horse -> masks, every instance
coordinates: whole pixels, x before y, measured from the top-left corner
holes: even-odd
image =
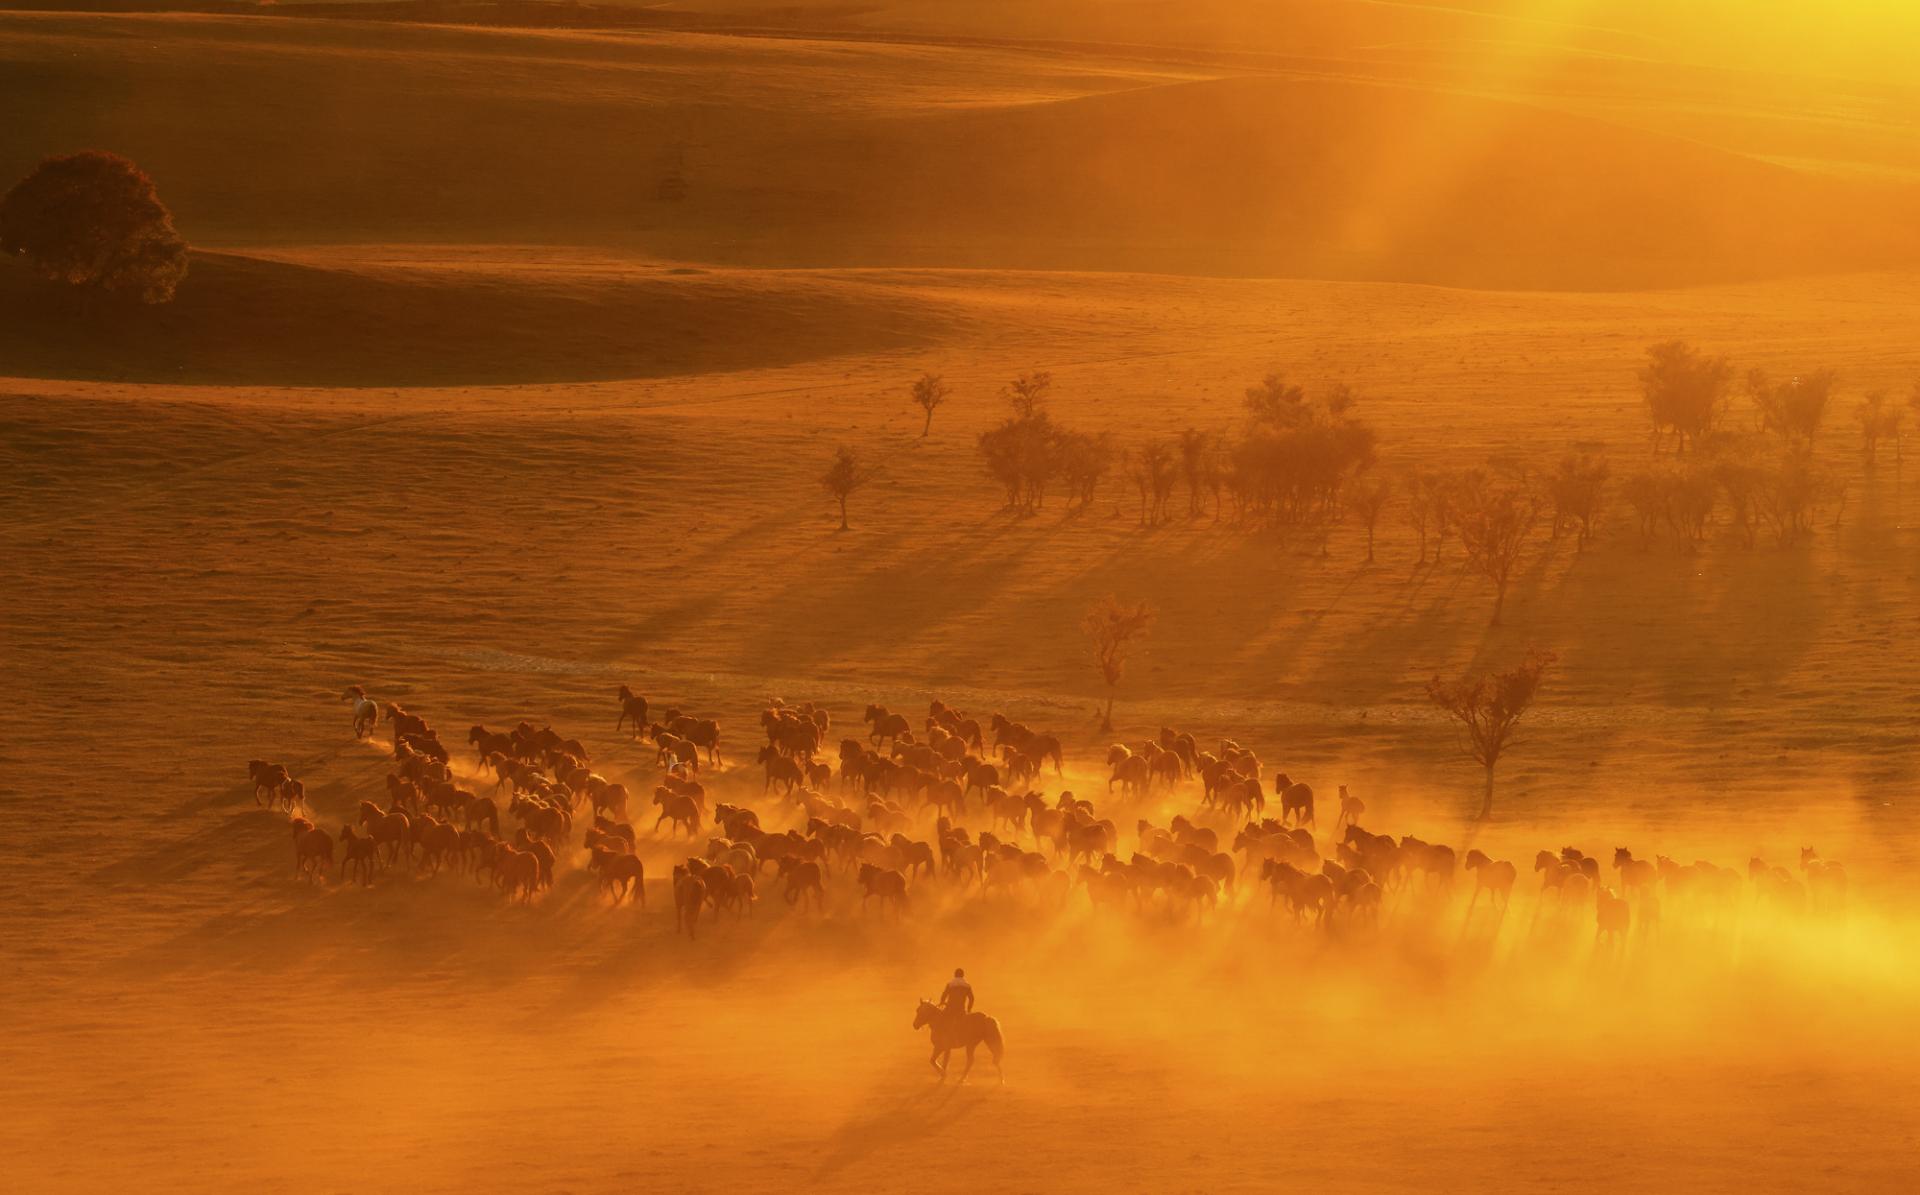
[[[322,868],[331,868],[334,858],[334,842],[331,835],[304,818],[296,818],[291,822],[295,849],[295,875],[304,874],[310,883],[322,877]]]
[[[540,873],[540,862],[533,853],[519,849],[509,844],[502,843],[498,846],[495,864],[497,883],[511,895],[517,889],[524,903],[530,904],[539,885]]]
[[[700,758],[698,745],[657,725],[651,728],[657,746],[656,763],[664,767],[683,767],[696,774],[700,767]]]
[[[976,1050],[982,1043],[986,1045],[995,1064],[1000,1083],[1004,1085],[1004,1041],[999,1023],[995,1018],[979,1012],[949,1012],[927,1000],[920,999],[912,1027],[915,1031],[925,1026],[930,1030],[932,1045],[929,1061],[944,1083],[948,1074],[948,1058],[955,1047],[966,1051],[966,1065],[958,1081],[963,1084],[972,1067]]]
[[[1813,899],[1825,902],[1844,902],[1847,888],[1847,877],[1842,863],[1822,859],[1813,847],[1801,847],[1800,856],[1800,866],[1806,878],[1806,888]]]
[[[910,724],[905,716],[889,712],[883,705],[868,705],[862,720],[872,725],[868,740],[876,747],[891,739],[897,745],[902,735],[910,734]]]
[[[369,839],[376,845],[385,844],[388,849],[386,862],[390,865],[397,860],[399,852],[407,842],[410,820],[406,814],[397,810],[384,812],[374,802],[363,800],[358,805],[359,822],[368,832]]]
[[[362,836],[356,833],[351,824],[342,825],[340,837],[343,853],[339,866],[339,877],[345,878],[349,867],[353,868],[363,887],[371,884],[373,872],[377,863],[375,839],[370,836]]]
[[[613,903],[617,906],[625,899],[637,892],[640,906],[645,909],[644,863],[637,857],[625,852],[596,846],[591,849],[589,867],[599,871],[602,887],[613,894]]]
[[[271,764],[261,760],[251,760],[248,764],[249,775],[254,785],[254,798],[257,805],[262,803],[262,794],[268,807],[272,808],[280,791],[290,777],[286,766],[279,764]]]
[[[1339,785],[1339,814],[1334,827],[1334,833],[1339,833],[1345,825],[1358,824],[1358,818],[1365,813],[1365,805],[1360,799],[1350,796],[1347,785]]]
[[[1497,899],[1503,911],[1510,899],[1511,891],[1517,879],[1517,870],[1512,863],[1504,861],[1494,861],[1477,848],[1467,851],[1464,866],[1476,873],[1476,885],[1467,911],[1470,916],[1481,892],[1486,890],[1490,895],[1490,902]]]
[[[1655,863],[1634,859],[1629,848],[1617,847],[1613,859],[1613,867],[1620,872],[1620,879],[1624,893],[1628,895],[1652,889],[1658,879],[1658,872]]]
[[[616,734],[628,721],[632,723],[632,737],[637,739],[647,723],[649,703],[645,697],[633,693],[626,684],[619,685],[617,696],[621,706],[621,712],[616,724]]]
[[[1119,753],[1128,749],[1117,746],[1109,755],[1111,770],[1108,786],[1109,794],[1118,783],[1123,796],[1129,793],[1139,796],[1149,792],[1152,775],[1149,762],[1145,757],[1128,753],[1123,755]]]
[[[684,827],[690,838],[698,834],[701,818],[699,806],[691,797],[675,793],[662,785],[656,789],[652,803],[661,808],[662,812],[656,821],[655,833],[663,823],[673,822],[673,832]]]
[[[1256,812],[1264,813],[1266,801],[1260,780],[1243,777],[1234,780],[1216,789],[1215,795],[1222,808],[1230,818],[1250,820]]]
[[[1314,826],[1314,793],[1312,788],[1304,782],[1292,782],[1283,774],[1275,778],[1274,783],[1280,802],[1282,823],[1286,825],[1297,818],[1297,824],[1304,826]]]
[[[675,930],[685,927],[690,940],[696,938],[696,928],[700,913],[707,899],[706,883],[700,878],[692,874],[685,865],[676,865],[673,870],[673,888],[675,903]]]
[[[1596,946],[1604,944],[1618,947],[1624,939],[1630,923],[1630,907],[1626,899],[1616,895],[1611,888],[1600,888],[1596,896]]]
[[[818,861],[801,859],[795,856],[785,856],[778,860],[778,873],[784,881],[784,898],[789,905],[804,908],[807,898],[813,900],[816,911],[824,911],[824,889],[822,867]]]
[[[864,862],[859,865],[856,879],[863,890],[862,907],[864,912],[870,901],[877,898],[881,903],[882,917],[890,905],[893,909],[897,919],[908,907],[907,878],[899,869],[877,867]]]
[[[793,758],[779,753],[774,745],[769,745],[759,750],[756,760],[765,766],[765,781],[762,792],[768,791],[777,784],[782,785],[785,793],[791,795],[795,788],[804,785],[806,778],[802,765]]]
[[[379,706],[367,696],[364,689],[358,685],[351,685],[342,693],[342,701],[351,705],[353,729],[356,739],[367,737],[379,720]]]

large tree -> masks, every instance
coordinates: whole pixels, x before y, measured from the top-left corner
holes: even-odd
[[[1553,654],[1531,649],[1519,665],[1505,672],[1488,673],[1450,681],[1435,675],[1427,685],[1429,699],[1461,726],[1464,751],[1484,769],[1485,783],[1479,818],[1486,821],[1491,815],[1496,765],[1512,742],[1517,724],[1533,703],[1545,671],[1557,659]]]
[[[39,276],[82,294],[119,297],[153,305],[170,301],[188,269],[187,246],[174,229],[171,214],[159,199],[151,179],[132,162],[116,154],[91,150],[45,159],[0,200],[0,251],[22,257]]]

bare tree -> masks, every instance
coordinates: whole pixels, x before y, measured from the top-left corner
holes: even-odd
[[[1733,372],[1725,357],[1708,357],[1681,341],[1671,341],[1649,347],[1648,362],[1639,373],[1644,399],[1654,428],[1656,450],[1663,432],[1669,429],[1675,431],[1678,453],[1684,454],[1689,441],[1696,441],[1712,432],[1724,410]]]
[[[1348,505],[1365,527],[1367,535],[1367,548],[1366,563],[1374,562],[1375,534],[1377,523],[1392,493],[1391,480],[1384,476],[1364,476],[1351,484],[1348,494]]]
[[[1806,454],[1789,449],[1778,461],[1762,471],[1755,495],[1755,505],[1760,521],[1774,531],[1778,544],[1784,548],[1800,542],[1812,533],[1817,516],[1829,503],[1839,507],[1844,501],[1844,487],[1833,471],[1816,463]]]
[[[1577,547],[1583,550],[1592,538],[1594,523],[1602,508],[1605,486],[1610,474],[1608,463],[1595,452],[1572,452],[1563,457],[1547,480],[1547,490],[1553,504],[1552,534],[1556,539],[1567,529],[1575,530]]]
[[[1651,469],[1642,469],[1628,476],[1623,483],[1622,493],[1635,513],[1635,523],[1641,548],[1644,552],[1651,544],[1665,508],[1663,476]]]
[[[1518,666],[1506,672],[1487,673],[1451,682],[1435,675],[1426,686],[1429,699],[1460,725],[1465,753],[1484,768],[1485,784],[1479,818],[1484,821],[1491,817],[1496,765],[1511,744],[1517,724],[1533,703],[1545,671],[1557,659],[1554,654],[1532,649]]]
[[[837,502],[840,514],[840,530],[848,530],[847,504],[850,497],[876,479],[881,473],[880,466],[863,461],[853,449],[843,445],[837,449],[832,463],[819,480],[822,487]]]
[[[1218,493],[1220,469],[1219,438],[1214,432],[1188,427],[1178,435],[1181,471],[1188,487],[1189,517],[1198,516],[1204,512],[1203,494],[1211,489],[1216,495],[1216,520],[1218,516]]]
[[[1427,561],[1428,535],[1435,530],[1440,517],[1437,494],[1437,481],[1431,474],[1423,472],[1409,472],[1404,479],[1406,498],[1403,508],[1409,526],[1416,533],[1418,541],[1418,554],[1417,565],[1424,565]]]
[[[1895,445],[1896,461],[1901,457],[1901,433],[1904,422],[1905,410],[1893,405],[1885,391],[1876,390],[1868,393],[1856,409],[1856,416],[1862,428],[1863,450],[1867,466],[1871,468],[1876,463],[1879,444],[1884,439],[1891,439]]]
[[[1824,419],[1836,380],[1834,371],[1822,369],[1773,384],[1763,371],[1756,369],[1747,374],[1747,387],[1756,407],[1761,431],[1777,434],[1793,449],[1809,454]]]
[[[1012,416],[978,435],[977,446],[987,471],[1005,488],[1008,508],[1028,515],[1041,508],[1049,482],[1060,473],[1064,463],[1063,440],[1067,433],[1053,422],[1044,404],[1052,380],[1046,372],[1023,373],[1002,391],[1013,411]]]
[[[1355,415],[1357,397],[1350,387],[1336,384],[1311,400],[1300,387],[1286,383],[1279,375],[1269,375],[1261,385],[1247,389],[1245,406],[1250,418],[1245,434],[1231,447],[1229,472],[1238,510],[1281,528],[1308,528],[1322,533],[1344,508],[1341,493],[1346,482],[1370,468],[1377,454],[1375,429]]]
[[[1522,480],[1496,477],[1478,469],[1462,475],[1449,491],[1448,517],[1465,550],[1469,567],[1489,579],[1496,586],[1496,600],[1490,624],[1499,626],[1509,583],[1540,513],[1540,500],[1536,489]]]
[[[1107,700],[1100,729],[1104,734],[1113,731],[1111,717],[1115,693],[1122,678],[1130,649],[1136,640],[1145,636],[1157,616],[1154,607],[1143,601],[1130,606],[1110,594],[1094,604],[1083,618],[1082,628],[1093,645],[1096,663],[1107,689]]]
[[[1156,438],[1135,446],[1126,453],[1124,465],[1127,478],[1137,489],[1140,499],[1140,525],[1145,526],[1157,525],[1169,518],[1167,510],[1175,483],[1179,475],[1179,465],[1176,446],[1164,439]]]
[[[931,420],[936,409],[943,404],[951,392],[939,375],[925,373],[912,384],[912,401],[925,412],[922,438],[926,438],[930,430]]]
[[[1111,434],[1104,432],[1092,434],[1064,430],[1057,432],[1057,448],[1060,461],[1060,472],[1067,489],[1067,503],[1069,511],[1077,509],[1084,511],[1090,507],[1099,482],[1111,469],[1114,453]]]
[[[1014,410],[1017,418],[1030,419],[1041,413],[1052,382],[1050,371],[1034,371],[1021,374],[1006,387],[1004,393]]]

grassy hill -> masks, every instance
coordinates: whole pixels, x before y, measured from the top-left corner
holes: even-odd
[[[606,34],[224,17],[13,17],[0,18],[0,99],[37,117],[0,130],[0,175],[17,175],[46,152],[96,145],[130,154],[153,173],[190,239],[213,245],[346,242],[554,242],[745,266],[944,266],[1099,269],[1377,279],[1499,286],[1581,288],[1683,283],[1910,261],[1915,249],[1906,190],[1763,162],[1703,142],[1432,82],[1387,83],[1317,72],[1272,74],[1074,50],[729,37],[682,33]],[[725,71],[725,89],[699,83]]]

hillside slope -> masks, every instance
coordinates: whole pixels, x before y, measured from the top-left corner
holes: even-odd
[[[566,243],[745,266],[925,265],[1320,276],[1521,287],[1588,288],[1696,282],[1911,260],[1915,249],[1905,192],[1786,169],[1685,139],[1452,90],[1319,77],[1206,77],[1206,70],[1029,50],[663,34],[611,35],[204,17],[13,17],[0,18],[0,98],[37,116],[0,130],[0,175],[18,175],[42,154],[92,144],[127,152],[151,169],[189,236],[206,244],[433,241]]]
[[[934,305],[872,281],[830,274],[707,270],[591,258],[543,249],[403,254],[390,261],[371,247],[348,253],[293,252],[271,257],[199,252],[175,302],[159,308],[85,315],[68,310],[20,268],[0,262],[0,358],[8,375],[208,384],[250,383],[329,386],[505,384],[646,377],[758,368],[839,355],[926,345],[938,337],[945,315]]]

